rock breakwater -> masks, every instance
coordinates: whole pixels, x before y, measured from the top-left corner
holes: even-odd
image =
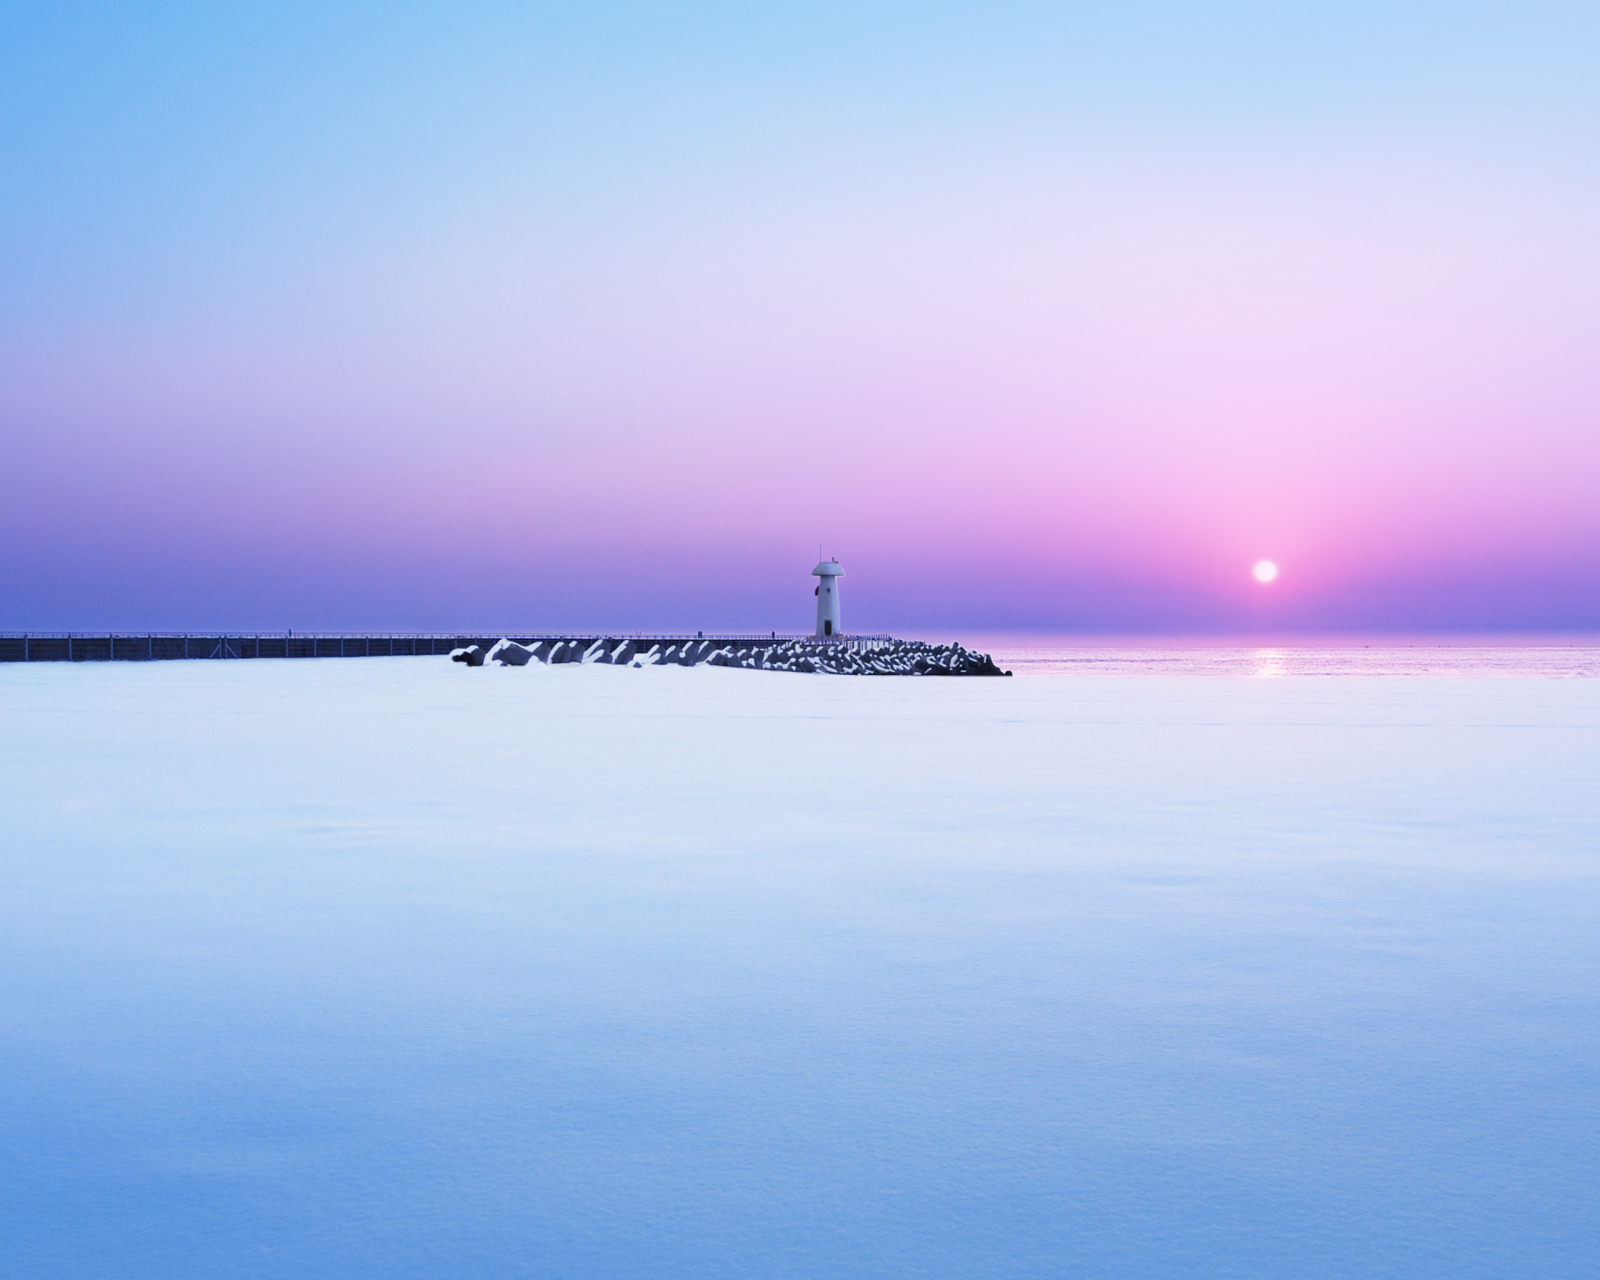
[[[590,639],[534,640],[501,639],[486,648],[476,644],[453,650],[451,660],[475,667],[491,661],[500,665],[591,663],[632,666],[667,665],[706,665],[818,674],[932,676],[1007,676],[1012,673],[998,669],[989,655],[965,649],[961,644],[935,645],[917,641],[887,640],[864,645],[803,639],[731,642],[723,640],[659,640],[598,637]]]

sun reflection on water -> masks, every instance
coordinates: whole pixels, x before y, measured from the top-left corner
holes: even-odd
[[[1253,674],[1255,678],[1275,678],[1285,676],[1287,669],[1287,655],[1283,649],[1259,649],[1254,651],[1252,656],[1254,669]]]

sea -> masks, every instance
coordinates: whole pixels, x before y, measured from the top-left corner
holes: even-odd
[[[1600,1270],[1600,702],[1594,643],[1259,643],[960,636],[991,647],[1017,680],[853,678],[703,667],[466,667],[441,658],[0,665],[0,1275],[7,1280],[461,1280],[883,1280],[934,1279],[1591,1280]]]
[[[1160,676],[1268,679],[1290,677],[1366,677],[1567,679],[1600,677],[1600,634],[1421,636],[1299,636],[1253,639],[1208,636],[991,633],[963,638],[967,648],[990,653],[1001,667],[1018,676],[1067,675],[1137,677]]]

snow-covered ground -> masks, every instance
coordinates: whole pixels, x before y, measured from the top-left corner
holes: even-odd
[[[1600,682],[1515,680],[849,679],[704,668],[469,668],[426,659],[0,667],[0,1251],[10,1277],[627,1276],[1591,1276],[1600,1253]]]

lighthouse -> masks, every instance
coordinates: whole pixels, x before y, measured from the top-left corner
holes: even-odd
[[[816,637],[834,636],[841,633],[841,620],[838,581],[845,571],[833,558],[818,564],[811,573],[821,579],[816,590],[817,609]]]

